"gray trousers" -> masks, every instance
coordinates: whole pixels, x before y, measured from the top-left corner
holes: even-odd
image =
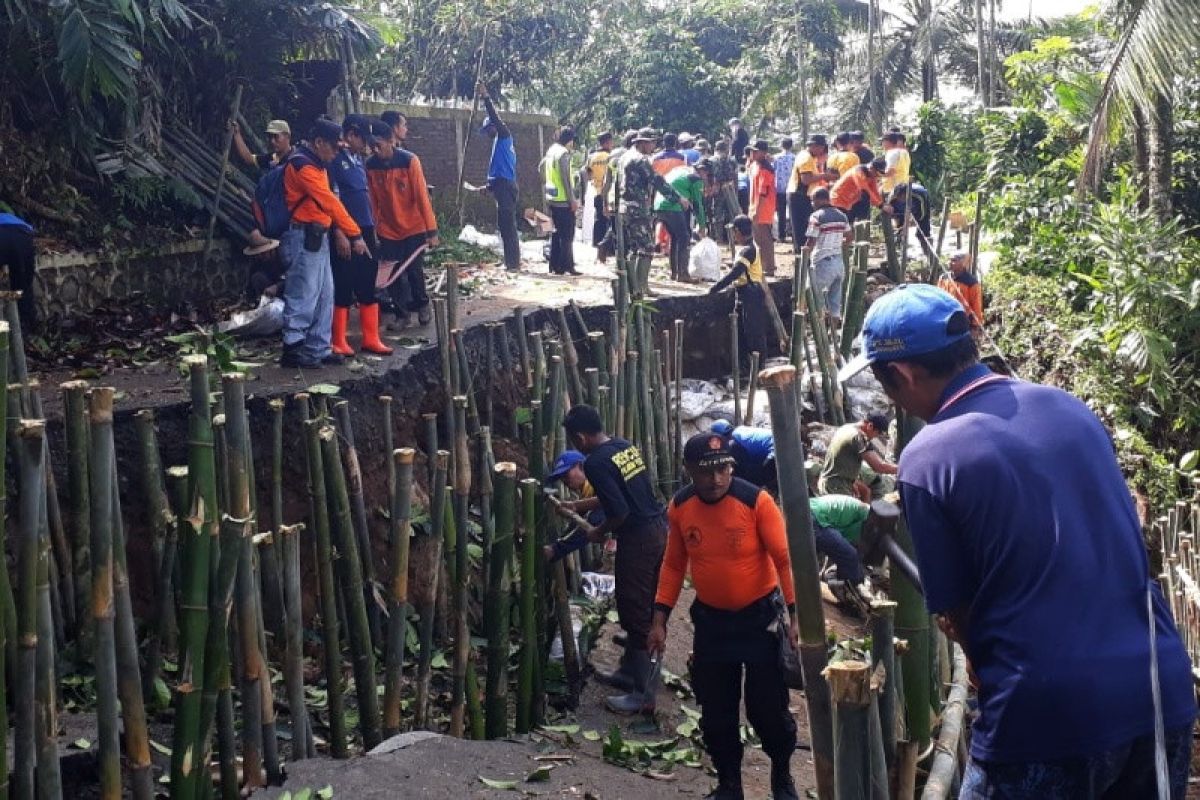
[[[520,253],[517,214],[517,208],[519,201],[519,187],[515,182],[505,179],[497,179],[492,183],[491,191],[497,206],[497,229],[503,245],[505,267],[510,270],[519,269]]]

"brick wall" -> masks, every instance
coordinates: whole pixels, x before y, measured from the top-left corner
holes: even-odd
[[[406,147],[419,156],[428,182],[433,186],[431,197],[440,219],[456,224],[455,197],[463,145],[470,113],[470,108],[446,108],[388,104],[367,101],[363,103],[363,113],[377,115],[388,109],[399,110],[407,116],[409,132]],[[557,125],[555,119],[547,115],[502,112],[506,123],[513,133],[518,165],[518,181],[521,192],[521,207],[542,208],[542,181],[537,167],[545,150],[553,140]],[[477,186],[485,183],[492,139],[478,131],[485,112],[480,107],[467,140],[464,180]],[[490,196],[464,193],[464,220],[488,231],[494,230],[495,206]]]

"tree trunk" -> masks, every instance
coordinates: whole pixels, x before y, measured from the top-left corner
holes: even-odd
[[[809,134],[808,93],[808,63],[807,43],[803,36],[802,21],[803,0],[797,0],[796,7],[795,33],[796,37],[797,80],[799,97],[801,128],[801,135],[806,142]]]
[[[1133,158],[1135,173],[1135,180],[1140,188],[1138,206],[1142,210],[1148,209],[1149,200],[1149,126],[1146,113],[1141,105],[1133,104],[1132,109]]]
[[[1150,207],[1162,220],[1170,217],[1172,213],[1171,187],[1172,183],[1173,123],[1173,111],[1170,93],[1158,91],[1155,95],[1155,101],[1147,116],[1149,124],[1148,137],[1148,167],[1149,201]]]
[[[987,59],[983,18],[983,5],[986,0],[975,0],[975,19],[977,55],[978,91],[981,102],[986,108],[988,104],[987,75],[986,63]]]

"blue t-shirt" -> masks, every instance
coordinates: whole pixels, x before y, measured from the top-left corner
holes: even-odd
[[[34,233],[33,227],[23,219],[13,214],[5,212],[0,212],[0,227],[17,227],[28,233]]]
[[[513,137],[510,135],[502,137],[498,136],[494,140],[488,172],[488,184],[501,179],[511,181],[516,181],[516,155],[514,147]]]
[[[740,445],[750,457],[760,464],[764,462],[769,458],[773,458],[775,454],[773,435],[771,429],[749,426],[738,426],[733,430],[732,439]]]
[[[339,198],[351,217],[360,228],[373,228],[375,224],[370,201],[366,173],[362,160],[348,150],[342,148],[336,155],[329,170],[333,177]]]
[[[1081,401],[1058,389],[1005,379],[975,387],[938,413],[904,450],[899,465],[899,486],[915,545],[928,608],[932,613],[967,608],[966,652],[978,677],[980,716],[975,723],[970,755],[983,762],[1048,761],[1103,752],[1153,732],[1146,597],[1149,566],[1134,505],[1103,425]],[[1196,712],[1189,662],[1158,586],[1153,589],[1164,719],[1167,731],[1191,724]],[[942,403],[990,372],[979,364],[954,379],[944,392]]]
[[[692,148],[684,148],[678,152],[683,156],[685,163],[689,166],[693,166],[700,161],[702,155],[699,150]]]

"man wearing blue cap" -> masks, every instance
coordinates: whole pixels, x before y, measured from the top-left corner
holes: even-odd
[[[1062,391],[993,374],[980,362],[966,314],[956,299],[936,287],[905,284],[873,303],[863,326],[864,352],[838,374],[842,381],[868,365],[895,404],[928,423],[905,447],[899,465],[898,485],[916,549],[927,606],[948,636],[962,645],[975,674],[980,706],[960,797],[1083,798],[1183,797],[1187,788],[1192,726],[1197,713],[1189,661],[1158,585],[1152,581],[1138,518],[1105,428],[1083,402]]]
[[[737,477],[747,481],[754,485],[772,492],[778,490],[773,434],[770,429],[743,425],[734,427],[731,423],[725,420],[717,420],[709,429],[724,438],[734,459],[734,472]]]
[[[599,526],[603,521],[603,511],[593,488],[587,478],[583,467],[586,457],[577,450],[565,450],[557,459],[546,479],[548,485],[561,481],[570,490],[577,495],[579,499],[560,502],[558,507],[573,512],[583,517],[593,526]],[[576,528],[568,535],[544,547],[544,554],[549,561],[557,561],[584,547],[588,544],[587,530]]]
[[[497,112],[486,86],[481,81],[477,86],[477,94],[484,104],[488,115],[481,129],[482,133],[493,137],[493,144],[488,170],[487,185],[482,189],[492,194],[497,206],[497,229],[503,244],[505,268],[509,271],[518,271],[520,266],[520,254],[517,221],[517,208],[519,200],[519,189],[516,178],[516,167],[517,161],[512,133]]]

